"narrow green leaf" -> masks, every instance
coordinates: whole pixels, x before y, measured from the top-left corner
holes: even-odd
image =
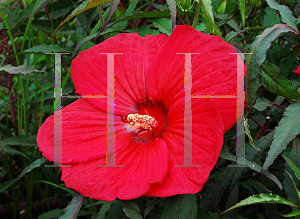
[[[293,139],[300,133],[300,113],[299,115],[300,109],[300,103],[299,101],[295,101],[288,107],[286,109],[284,113],[284,117],[281,120],[279,124],[275,129],[274,139],[271,145],[269,150],[268,155],[263,166],[264,171],[268,169],[274,161],[277,156],[284,150],[289,142]]]
[[[245,121],[245,134],[248,136],[250,145],[252,146],[258,151],[262,152],[258,147],[257,148],[251,135],[249,124],[248,119],[249,118],[246,118]]]
[[[126,17],[120,19],[114,22],[116,23],[113,24],[120,22],[126,21],[128,20],[142,18],[142,19],[149,18],[165,18],[170,17],[170,12],[169,10],[161,11],[153,10],[155,11],[138,12],[133,15]]]
[[[12,74],[18,74],[20,73],[25,75],[26,74],[34,72],[44,72],[45,74],[45,71],[34,69],[33,67],[29,66],[22,65],[17,67],[13,66],[12,67],[9,63],[9,65],[6,65],[2,67],[0,67],[0,72],[2,71]]]
[[[201,11],[202,16],[206,23],[206,26],[212,31],[210,32],[214,34],[212,35],[216,35],[222,37],[222,33],[216,23],[215,25],[213,14],[212,4],[211,0],[202,0]]]
[[[264,194],[254,195],[247,198],[243,200],[237,204],[233,206],[227,210],[221,213],[223,214],[233,209],[241,207],[250,205],[255,204],[267,203],[276,204],[276,203],[290,206],[297,207],[298,207],[297,205],[292,202],[281,197],[277,195],[273,195],[272,193],[268,194]]]
[[[286,196],[287,199],[296,203],[299,201],[298,198],[297,193],[296,195],[295,191],[293,187],[293,184],[287,172],[292,173],[293,171],[290,167],[288,163],[286,161],[283,176],[283,183]],[[300,166],[300,161],[299,157],[300,147],[300,139],[298,138],[296,138],[293,140],[292,149],[289,154],[288,157],[299,169]],[[299,183],[299,179],[298,181],[296,177],[293,173],[292,177],[298,189]],[[294,210],[296,209],[291,209]]]
[[[13,137],[7,137],[1,140],[0,141],[1,146],[5,146],[9,145],[16,146],[14,145],[27,146],[36,146],[36,136],[17,136]]]
[[[278,24],[270,28],[265,29],[263,33],[260,35],[256,36],[255,41],[251,44],[250,48],[250,52],[252,53],[256,53],[255,59],[258,65],[260,65],[265,61],[266,57],[267,50],[270,48],[272,42],[279,37],[279,35],[283,33],[292,32],[296,34],[299,34],[299,32],[291,27],[283,24]],[[251,58],[251,55],[247,56]]]
[[[240,0],[238,1],[239,7],[239,8],[243,24],[243,30],[245,26],[245,7],[246,5],[245,0]]]
[[[286,160],[286,161],[292,170],[294,171],[295,175],[298,179],[299,181],[300,179],[300,169],[287,157],[283,154],[280,155]]]
[[[52,35],[53,36],[60,27],[65,23],[72,18],[85,11],[102,4],[113,0],[85,0],[81,5],[74,10],[72,12],[56,29]]]
[[[123,205],[124,204],[123,210],[127,217],[131,218],[132,219],[143,219],[142,215],[141,214],[138,206],[136,202],[132,200],[128,200],[130,201],[123,201]]]
[[[76,218],[77,215],[80,210],[81,206],[82,206],[84,197],[81,194],[77,193],[73,198],[72,200],[68,205],[62,212],[59,218],[60,219],[72,219]]]
[[[30,160],[25,154],[14,148],[10,146],[6,145],[1,145],[0,148],[1,153],[5,154],[16,155],[20,155],[28,159],[29,160]]]
[[[22,171],[17,179],[18,180],[22,177],[27,173],[31,171],[35,168],[40,167],[42,163],[44,163],[47,159],[44,157],[42,157],[42,158],[35,161],[29,165]]]
[[[161,219],[167,219],[174,218],[183,219],[187,218],[192,219],[196,219],[197,217],[197,200],[194,194],[186,194],[184,195],[178,195],[169,197],[168,196],[164,202],[164,208],[163,213]]]
[[[53,44],[55,45],[49,45],[44,44],[40,45],[34,46],[29,49],[23,51],[23,53],[38,53],[42,52],[40,53],[55,52],[71,52],[70,50],[63,48],[62,49],[59,45]]]
[[[300,206],[300,193],[294,181],[292,176],[291,176],[289,172],[287,172],[287,173],[292,181],[293,184],[298,198],[298,202]]]
[[[281,18],[282,22],[286,23],[289,26],[294,29],[295,33],[296,31],[298,35],[299,33],[299,32],[296,25],[296,20],[292,13],[288,7],[283,5],[279,5],[275,0],[266,0],[267,4],[268,2],[269,7],[278,11],[279,11]]]
[[[62,210],[60,209],[56,209],[52,210],[48,212],[42,213],[44,214],[39,215],[38,219],[52,219],[56,218],[54,219],[58,218],[61,213]]]
[[[256,61],[256,53],[252,53],[254,54],[249,54],[246,59],[245,68],[246,68],[245,73],[245,84],[246,104],[246,110],[245,117],[247,117],[250,113],[254,104],[255,104],[257,93],[258,87],[260,83],[260,76],[259,78],[260,71],[259,67]]]
[[[173,33],[175,28],[176,22],[176,13],[177,15],[176,8],[176,0],[166,0],[169,8],[170,9],[172,24],[172,33]]]
[[[278,213],[282,216],[285,217],[294,217],[300,215],[300,209],[298,209],[294,211],[286,214],[282,214]]]
[[[106,212],[108,212],[110,210],[111,206],[113,203],[114,202],[109,202],[107,203],[106,203],[102,205],[100,210],[97,214],[97,219],[103,219],[107,218],[105,216]]]
[[[14,180],[4,182],[0,184],[0,193],[2,193],[6,190],[13,184],[15,183],[17,179],[12,179]]]
[[[300,95],[297,90],[296,90],[292,87],[291,83],[288,79],[284,77],[279,74],[279,68],[271,63],[265,61],[261,66],[262,71],[261,75],[261,79],[264,87],[266,88],[273,93],[283,96],[290,99],[300,99]]]

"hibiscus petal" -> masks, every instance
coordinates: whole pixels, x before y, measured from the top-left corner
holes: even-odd
[[[164,197],[178,194],[193,193],[199,192],[204,184],[207,180],[210,172],[214,166],[218,158],[223,142],[223,126],[220,114],[216,108],[211,105],[210,100],[206,99],[194,99],[192,102],[192,154],[192,165],[201,165],[201,167],[175,167],[175,165],[184,165],[184,99],[182,98],[171,107],[168,116],[169,120],[169,124],[167,129],[163,136],[168,146],[170,155],[169,164],[169,171],[162,184],[157,183],[152,185],[150,190],[144,195],[149,196],[155,196]]]
[[[110,201],[114,200],[115,198],[124,199],[134,199],[139,197],[146,193],[150,188],[150,184],[155,183],[161,183],[167,174],[168,168],[169,152],[166,144],[163,139],[155,139],[154,141],[147,143],[142,143],[134,141],[130,144],[115,153],[116,159],[116,165],[123,165],[123,167],[99,167],[99,165],[105,165],[106,161],[105,158],[74,165],[72,163],[71,167],[62,167],[62,179],[65,183],[67,187],[74,189],[83,195],[99,200]]]
[[[71,74],[76,88],[76,92],[82,95],[107,95],[107,90],[114,86],[107,87],[107,55],[98,53],[123,53],[114,55],[115,92],[115,112],[118,114],[122,114],[124,109],[132,109],[134,104],[145,99],[145,72],[149,72],[152,65],[152,61],[156,55],[158,51],[166,41],[168,37],[164,35],[154,36],[147,36],[143,39],[135,33],[133,34],[121,34],[111,38],[91,48],[80,53],[76,59],[72,61]],[[101,102],[94,101],[93,103],[97,108]]]
[[[106,137],[107,132],[106,123],[107,118],[106,113],[106,99],[101,99],[103,110],[96,109],[87,99],[81,98],[61,110],[62,114],[62,122],[61,120],[62,128],[62,164],[73,163],[78,163],[96,159],[106,156]],[[56,154],[56,158],[54,158],[54,132],[60,134],[58,130],[54,130],[54,116],[50,116],[43,124],[39,130],[37,138],[37,143],[41,152],[42,152],[44,157],[53,162],[60,155]],[[115,141],[115,149],[116,151],[128,144],[134,139],[135,135],[132,133],[127,132],[124,124],[119,117],[115,116],[115,121]]]
[[[204,34],[186,25],[184,26],[177,26],[174,32],[170,37],[167,43],[164,44],[153,62],[153,70],[150,74],[146,76],[149,89],[148,92],[150,97],[161,99],[165,103],[167,108],[170,108],[175,101],[184,96],[184,71],[185,58],[183,54],[175,54],[178,53],[201,53],[192,55],[192,95],[229,95],[233,96],[237,95],[237,59],[237,55],[229,53],[236,53],[229,43],[224,42],[220,37]],[[232,127],[236,122],[236,99],[228,99],[214,98],[212,101],[213,105],[217,107],[221,115],[224,125],[225,131]],[[243,81],[239,81],[238,83],[243,83]],[[238,117],[243,116],[238,114]]]

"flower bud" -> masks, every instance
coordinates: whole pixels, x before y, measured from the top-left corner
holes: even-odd
[[[229,14],[233,12],[234,11],[234,7],[232,2],[230,1],[232,0],[221,0],[217,3],[216,8],[217,13],[222,14]]]
[[[254,8],[259,7],[261,4],[261,0],[249,0],[249,5]]]
[[[182,11],[184,12],[188,12],[193,9],[195,4],[195,0],[176,0],[178,8]]]

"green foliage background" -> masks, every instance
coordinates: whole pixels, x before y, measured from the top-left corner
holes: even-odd
[[[263,218],[299,217],[300,185],[300,135],[300,77],[294,73],[299,64],[300,37],[299,33],[300,21],[300,0],[200,0],[196,1],[184,0],[113,0],[67,0],[61,1],[53,0],[0,1],[0,195],[0,218],[7,218],[114,218],[154,219],[185,218]],[[141,197],[135,200],[106,202],[86,198],[66,187],[60,179],[61,172],[59,168],[45,168],[51,163],[41,156],[36,143],[37,131],[46,118],[53,115],[54,56],[44,53],[51,52],[68,52],[72,55],[63,55],[63,74],[62,95],[75,94],[74,86],[70,74],[71,61],[82,51],[121,33],[137,33],[141,36],[162,34],[171,35],[175,25],[187,24],[204,33],[218,35],[231,44],[240,53],[251,53],[246,56],[245,88],[246,96],[245,120],[246,144],[245,163],[239,167],[232,167],[236,161],[236,132],[234,127],[224,135],[224,144],[218,161],[203,189],[197,194],[179,195],[165,198]],[[75,100],[63,98],[62,105],[66,106]],[[230,208],[225,214],[218,215]]]

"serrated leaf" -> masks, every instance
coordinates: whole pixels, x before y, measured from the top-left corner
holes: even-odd
[[[56,29],[52,35],[54,35],[59,28],[65,23],[72,18],[83,12],[99,5],[103,4],[107,2],[111,1],[113,0],[85,0],[83,3],[74,10],[72,12]]]
[[[296,101],[291,104],[291,105],[287,107],[284,113],[284,117],[281,120],[279,124],[275,129],[274,139],[271,145],[269,150],[268,155],[263,166],[264,171],[268,169],[274,161],[277,156],[284,150],[289,142],[293,139],[300,133],[300,102]]]
[[[289,8],[288,7],[283,5],[279,5],[275,0],[266,0],[266,1],[270,8],[274,9],[278,11],[279,11],[281,18],[282,22],[286,23],[289,26],[294,29],[294,31],[299,33],[299,32],[296,25],[296,20],[293,15]]]
[[[176,13],[177,15],[176,8],[176,0],[166,0],[167,2],[167,4],[170,10],[172,23],[172,33],[173,33],[175,28],[176,22]]]
[[[287,157],[283,154],[280,155],[285,159],[285,160],[293,171],[294,171],[295,175],[298,179],[299,181],[300,179],[300,169]],[[299,200],[300,202],[300,199]]]
[[[71,52],[71,51],[64,48],[62,48],[58,45],[54,44],[56,45],[49,45],[44,44],[40,45],[34,46],[29,49],[23,51],[23,53],[38,53],[43,52],[41,53],[54,52]]]
[[[289,173],[288,171],[287,173],[292,181],[293,184],[298,198],[298,202],[300,206],[300,193],[292,177]],[[299,172],[299,169],[298,170]]]
[[[254,104],[255,104],[257,93],[258,87],[260,83],[260,76],[259,78],[260,71],[259,67],[256,61],[256,53],[252,53],[254,54],[249,54],[246,59],[245,68],[246,68],[245,73],[245,85],[246,105],[246,110],[245,117],[247,117],[250,113]]]
[[[254,195],[247,198],[243,200],[237,204],[233,206],[227,210],[221,213],[223,214],[227,212],[236,208],[237,208],[250,205],[255,204],[267,203],[276,204],[276,203],[290,206],[297,207],[297,205],[292,202],[281,197],[277,195],[273,195],[272,193],[268,194],[264,194]]]
[[[241,16],[243,24],[243,27],[245,27],[245,7],[246,5],[245,0],[239,0],[238,3]]]
[[[31,171],[35,168],[40,167],[42,163],[44,163],[47,159],[44,157],[42,157],[42,158],[35,161],[29,165],[22,171],[17,179],[18,180],[27,173]]]
[[[261,66],[262,71],[261,76],[261,78],[263,86],[273,93],[283,96],[290,99],[300,99],[300,95],[297,90],[296,90],[292,87],[291,83],[288,79],[284,77],[279,74],[279,68],[271,63],[265,61]]]
[[[9,65],[6,65],[2,67],[0,67],[0,72],[2,71],[6,72],[10,74],[18,74],[20,73],[25,75],[26,74],[34,72],[44,72],[45,74],[45,71],[34,69],[33,67],[29,66],[22,65],[17,67],[13,66],[12,67],[9,63]]]
[[[279,35],[283,33],[292,32],[296,34],[299,34],[299,32],[291,27],[284,24],[278,24],[270,28],[265,29],[263,33],[260,35],[256,36],[255,41],[251,44],[250,48],[250,52],[252,53],[256,53],[255,59],[258,65],[260,65],[265,61],[266,57],[267,50],[270,48],[272,42],[279,37]],[[251,55],[247,56],[251,58]]]
[[[123,209],[123,210],[127,217],[131,218],[132,219],[143,219],[142,215],[141,214],[138,206],[136,202],[132,200],[128,201],[123,201],[124,206]]]
[[[165,199],[164,204],[164,208],[163,213],[161,219],[165,219],[174,218],[183,219],[187,218],[192,219],[196,219],[197,217],[197,200],[194,194],[186,194],[184,195],[179,195],[168,197]]]
[[[76,218],[77,215],[80,210],[81,206],[82,206],[84,197],[81,194],[77,193],[73,198],[66,208],[64,209],[59,217],[59,219],[72,219]]]

